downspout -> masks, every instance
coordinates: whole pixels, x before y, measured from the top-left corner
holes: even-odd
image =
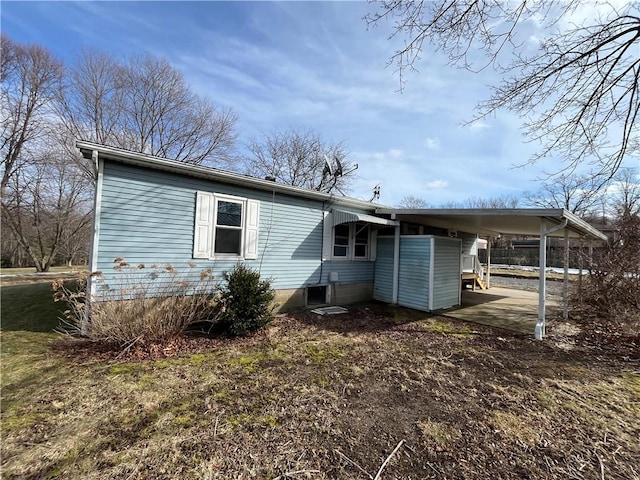
[[[534,333],[536,340],[542,340],[546,333],[545,304],[546,300],[546,251],[547,237],[548,235],[564,228],[568,225],[568,219],[564,218],[561,223],[547,230],[545,219],[541,219],[540,243],[539,248],[539,291],[538,314],[538,321],[535,327]]]
[[[92,297],[95,292],[95,287],[92,274],[98,270],[97,263],[99,230],[100,222],[99,218],[101,206],[102,187],[103,179],[103,164],[99,160],[99,155],[97,150],[92,150],[92,159],[96,181],[96,186],[94,196],[94,202],[92,228],[92,234],[90,238],[89,255],[89,273],[87,278],[85,307],[81,329],[81,334],[86,335],[88,323],[90,318],[90,308]]]

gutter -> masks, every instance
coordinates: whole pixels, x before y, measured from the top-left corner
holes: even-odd
[[[79,140],[75,144],[85,158],[92,158],[93,151],[100,152],[101,158],[124,163],[159,170],[168,171],[184,175],[212,180],[228,184],[232,184],[271,192],[275,192],[325,202],[332,202],[339,205],[367,210],[372,212],[385,206],[349,197],[336,197],[335,195],[293,186],[275,183],[274,182],[236,173],[159,157]]]

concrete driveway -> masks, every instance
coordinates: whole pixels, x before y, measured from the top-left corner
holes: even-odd
[[[462,306],[442,312],[444,315],[463,320],[506,329],[521,333],[533,335],[537,319],[538,293],[534,292],[496,287],[492,287],[488,290],[479,290],[473,291],[465,289],[462,292]],[[561,311],[561,302],[554,298],[547,297],[547,303],[546,317],[548,321]]]

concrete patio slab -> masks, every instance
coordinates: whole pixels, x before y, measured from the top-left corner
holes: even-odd
[[[537,319],[538,293],[534,292],[496,287],[484,291],[480,290],[472,291],[466,289],[462,291],[462,305],[443,312],[444,315],[463,320],[506,329],[521,333],[533,335]],[[561,303],[551,298],[547,298],[547,307],[546,316],[548,320],[561,311]]]

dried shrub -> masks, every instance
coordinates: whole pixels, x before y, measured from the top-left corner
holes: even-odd
[[[77,282],[75,290],[62,280],[53,283],[54,301],[66,301],[69,307],[64,313],[60,329],[63,333],[85,336],[92,340],[127,347],[138,342],[148,344],[165,342],[182,334],[193,324],[207,323],[211,325],[217,323],[223,310],[219,286],[210,269],[194,272],[195,264],[190,264],[189,270],[181,273],[170,265],[147,267],[143,264],[132,266],[120,257],[115,262],[116,277],[106,278],[100,271],[82,276]],[[88,280],[95,284],[96,295],[90,303],[86,302]]]
[[[226,333],[232,336],[243,336],[257,331],[267,325],[273,318],[273,307],[272,303],[275,297],[275,293],[271,286],[271,280],[261,280],[259,272],[248,267],[239,262],[231,272],[224,272],[223,277],[226,283],[222,288],[221,297],[226,308],[222,315],[221,326]]]
[[[618,240],[610,243],[603,249],[594,253],[589,275],[585,280],[580,296],[583,311],[592,317],[597,317],[599,321],[604,322],[628,334],[638,334],[640,330],[640,216],[627,214],[618,221]]]

